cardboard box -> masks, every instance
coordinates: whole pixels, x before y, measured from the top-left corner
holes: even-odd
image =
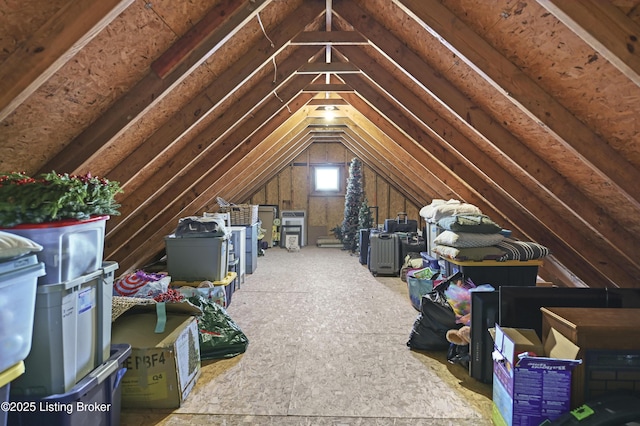
[[[575,359],[579,348],[555,330],[550,330],[549,336],[543,346],[534,330],[504,328],[497,325],[491,334],[494,338],[495,350],[493,354],[494,363],[493,384],[493,401],[492,420],[495,425],[524,426],[537,426],[546,420],[554,420],[566,412],[570,411],[572,369],[582,362]]]
[[[123,363],[127,370],[122,380],[122,407],[179,408],[190,392],[200,374],[200,364],[199,332],[194,314],[202,311],[190,304],[166,303],[166,320],[163,333],[155,333],[158,317],[155,311],[156,305],[150,305],[151,309],[143,307],[138,307],[119,317],[112,326],[112,343],[129,343],[132,347],[131,356]]]

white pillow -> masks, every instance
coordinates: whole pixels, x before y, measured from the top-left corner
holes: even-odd
[[[460,248],[475,247],[485,247],[494,245],[499,243],[505,239],[503,235],[498,233],[492,234],[467,233],[465,232],[455,232],[446,230],[441,233],[434,239],[434,244]]]
[[[41,245],[27,238],[14,234],[8,232],[0,231],[0,259],[9,259],[33,252],[40,252],[43,248]]]
[[[458,214],[481,214],[480,210],[477,206],[457,200],[451,199],[447,201],[440,199],[433,199],[431,203],[420,210],[419,214],[428,222],[435,223],[443,217]]]

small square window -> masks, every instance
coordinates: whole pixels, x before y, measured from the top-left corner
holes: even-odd
[[[314,168],[314,191],[319,192],[339,192],[341,187],[340,184],[340,168],[336,166],[323,166]]]

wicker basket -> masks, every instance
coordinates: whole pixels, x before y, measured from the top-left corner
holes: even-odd
[[[222,213],[229,213],[231,225],[238,226],[248,225],[252,225],[258,222],[258,205],[241,204],[235,205],[220,206],[219,211]]]

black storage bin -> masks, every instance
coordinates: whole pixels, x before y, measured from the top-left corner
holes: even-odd
[[[470,278],[476,286],[486,284],[490,284],[496,289],[501,286],[535,286],[537,281],[538,267],[542,262],[540,259],[524,261],[514,260],[499,262],[500,261],[467,261],[461,262],[448,259],[445,259],[447,265],[446,272],[449,276],[453,275],[458,272],[461,272],[465,278]]]
[[[69,392],[62,394],[56,394],[36,399],[25,396],[11,397],[12,401],[19,401],[33,404],[36,410],[10,411],[8,418],[8,424],[14,426],[42,426],[46,425],[69,426],[118,426],[120,422],[121,400],[121,380],[127,369],[122,366],[131,353],[131,346],[127,344],[111,345],[111,357],[77,383]]]

